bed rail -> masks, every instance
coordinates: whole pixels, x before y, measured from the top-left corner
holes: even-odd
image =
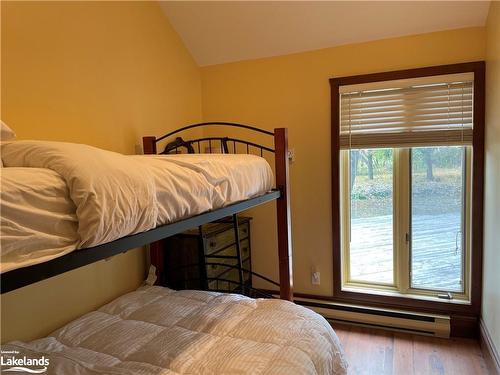
[[[132,235],[90,248],[77,250],[49,261],[34,265],[16,269],[2,273],[0,283],[1,295],[17,289],[52,277],[113,256],[126,252],[132,249],[155,243],[160,240],[185,231],[192,228],[230,216],[247,209],[276,200],[280,195],[279,191],[272,191],[260,196],[236,203],[169,224],[162,225],[148,231]]]
[[[143,146],[144,154],[158,154],[158,142],[170,140],[169,138],[191,129],[210,126],[242,128],[253,132],[273,137],[274,148],[259,144],[255,142],[224,136],[205,137],[191,140],[185,140],[178,136],[167,144],[165,148],[161,153],[178,153],[180,149],[185,148],[187,153],[195,153],[195,149],[200,153],[204,151],[222,153],[237,153],[241,148],[236,145],[244,145],[243,151],[248,154],[257,149],[262,157],[264,152],[274,153],[276,181],[275,185],[280,194],[276,200],[278,243],[279,275],[280,297],[287,300],[293,300],[292,248],[291,241],[291,223],[288,149],[288,134],[286,128],[275,128],[273,132],[258,128],[254,126],[229,122],[204,122],[185,126],[159,137],[151,136],[143,136]],[[158,242],[150,245],[151,263],[156,266],[159,280],[163,271],[163,252],[162,245]],[[202,149],[202,143],[208,144],[208,148]],[[214,141],[215,147],[211,146]]]

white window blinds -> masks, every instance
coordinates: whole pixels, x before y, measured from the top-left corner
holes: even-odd
[[[465,145],[472,144],[473,117],[473,73],[446,75],[352,85],[340,86],[340,147],[344,149],[355,148],[400,147],[410,147],[434,145]]]

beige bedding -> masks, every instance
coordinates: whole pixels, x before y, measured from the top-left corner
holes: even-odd
[[[71,199],[65,182],[60,175],[51,170],[43,168],[22,168],[14,167],[1,169],[0,220],[1,268],[3,272],[23,266],[44,262],[72,251],[76,248],[78,242],[76,208]]]
[[[49,260],[74,249],[95,246],[129,235],[149,230],[159,225],[166,224],[239,201],[260,195],[272,188],[273,176],[269,164],[262,158],[251,155],[222,155],[128,156],[84,145],[58,142],[28,141],[16,141],[2,145],[1,149],[4,166],[2,173],[1,220],[2,272]]]
[[[44,356],[49,362],[46,374],[70,374],[79,375],[102,374],[141,374],[145,375],[208,374],[216,375],[253,374],[292,375],[323,374],[345,374],[347,366],[337,336],[324,318],[310,310],[287,301],[278,300],[252,299],[243,296],[199,291],[174,291],[167,288],[146,286],[136,291],[123,296],[96,311],[87,314],[56,331],[48,337],[28,343],[14,342],[2,346],[3,351],[17,351],[16,357],[40,358]]]

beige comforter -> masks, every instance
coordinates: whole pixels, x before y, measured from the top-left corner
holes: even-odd
[[[28,343],[15,342],[2,346],[3,351],[16,351],[15,357],[44,358],[49,360],[47,373],[80,375],[101,374],[141,374],[146,375],[205,374],[209,375],[240,374],[304,375],[311,374],[345,374],[347,366],[337,337],[326,320],[309,309],[281,300],[251,299],[244,296],[197,291],[174,291],[167,288],[147,286],[121,297],[98,310],[85,315],[53,333],[48,337]]]
[[[76,248],[85,248],[112,241],[125,236],[149,230],[159,225],[166,224],[262,194],[272,188],[273,176],[269,164],[262,158],[251,155],[222,155],[128,156],[80,144],[37,141],[15,141],[1,146],[3,164],[8,168],[2,168],[2,233],[2,272],[16,268],[42,262],[61,255]]]

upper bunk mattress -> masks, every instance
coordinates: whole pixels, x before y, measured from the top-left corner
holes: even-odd
[[[28,343],[14,342],[2,346],[3,353],[18,352],[14,355],[4,354],[4,360],[11,356],[39,359],[43,356],[48,360],[47,373],[83,375],[108,374],[174,375],[179,374],[205,375],[244,374],[300,375],[315,374],[345,374],[347,366],[337,336],[324,318],[310,310],[287,301],[277,300],[253,299],[238,295],[196,291],[174,291],[167,288],[146,286],[123,296],[96,311],[87,314],[63,327],[45,338]]]
[[[1,146],[3,164],[1,191],[1,272],[36,264],[61,256],[74,249],[91,247],[167,224],[263,194],[272,188],[273,176],[270,166],[263,158],[253,155],[196,154],[192,155],[154,155],[128,156],[84,145],[56,142],[28,141],[16,141]]]

